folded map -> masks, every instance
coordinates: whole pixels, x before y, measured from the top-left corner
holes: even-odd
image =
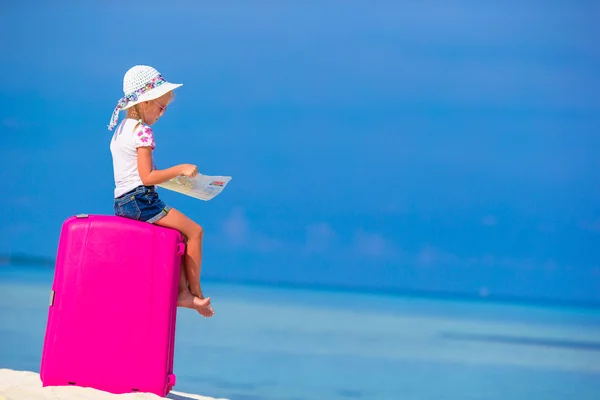
[[[193,197],[198,199],[207,201],[213,198],[221,192],[232,178],[229,176],[211,176],[199,174],[192,178],[184,176],[179,176],[157,186]]]

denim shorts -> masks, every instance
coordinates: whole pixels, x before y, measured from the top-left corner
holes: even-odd
[[[171,208],[160,200],[154,186],[142,186],[142,185],[114,199],[114,209],[115,215],[145,222],[154,223],[166,215]]]

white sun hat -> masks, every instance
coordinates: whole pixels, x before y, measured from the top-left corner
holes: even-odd
[[[128,70],[124,75],[123,84],[123,89],[124,95],[119,101],[113,112],[108,129],[111,130],[115,127],[118,121],[119,112],[142,102],[156,99],[184,84],[177,84],[166,81],[156,69],[150,66],[140,65],[136,65]]]

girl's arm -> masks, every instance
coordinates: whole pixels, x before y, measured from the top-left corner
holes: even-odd
[[[146,186],[158,185],[174,178],[179,175],[183,175],[182,166],[178,165],[166,169],[152,170],[152,147],[137,147],[138,157],[138,171],[143,184]]]
[[[162,170],[152,170],[152,147],[137,147],[137,162],[138,170],[142,183],[147,186],[157,185],[163,183],[180,175],[184,175],[186,171],[186,164],[178,165]]]
[[[156,146],[152,129],[146,125],[141,125],[134,133],[134,140],[137,151],[137,162],[138,172],[141,180],[144,185],[149,186],[157,185],[168,181],[180,175],[184,175],[190,177],[194,177],[197,173],[197,166],[189,164],[183,164],[175,166],[162,170],[152,170],[152,152]]]

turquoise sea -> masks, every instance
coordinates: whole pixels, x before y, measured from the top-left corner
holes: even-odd
[[[344,399],[487,400],[600,400],[600,310],[433,299],[385,295],[227,284],[207,281],[203,288],[213,299],[216,315],[211,319],[204,319],[191,310],[179,310],[176,338],[175,372],[179,380],[174,390],[236,400],[340,400]],[[53,272],[50,268],[6,267],[0,267],[0,367],[38,372]]]

